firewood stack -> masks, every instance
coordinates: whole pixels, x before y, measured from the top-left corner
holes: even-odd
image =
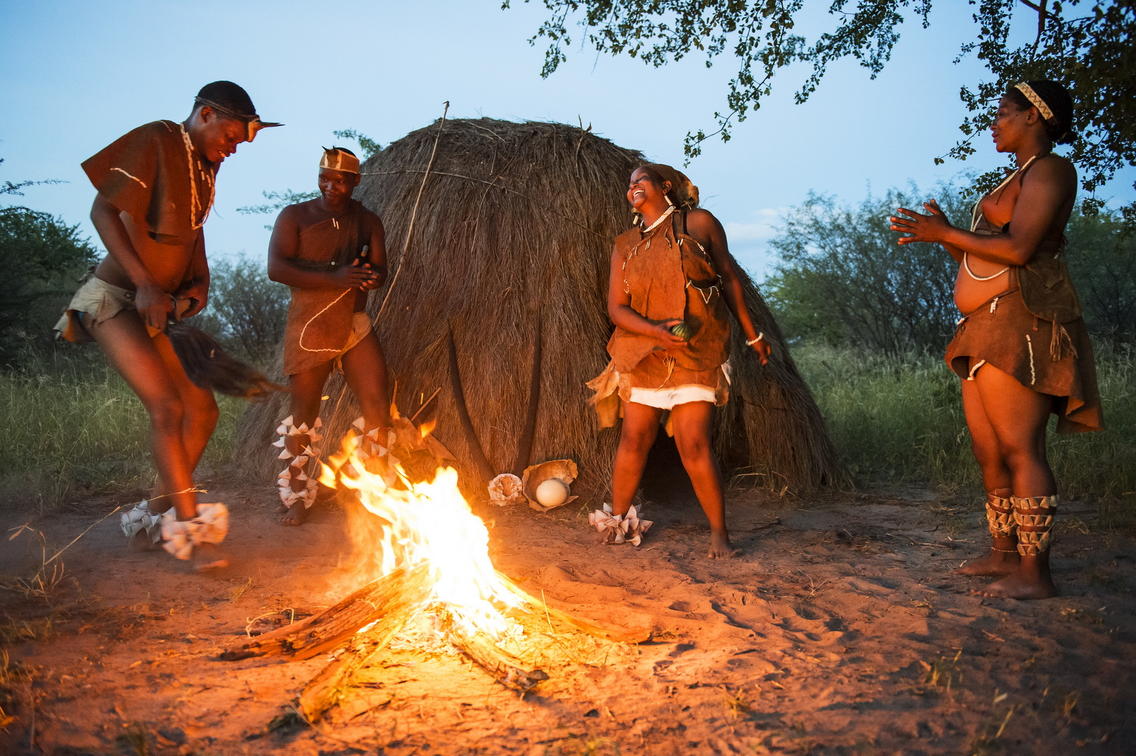
[[[322,612],[295,623],[237,643],[221,654],[220,660],[235,661],[258,657],[281,657],[291,660],[303,660],[330,653],[333,657],[326,667],[306,685],[299,698],[299,710],[308,722],[316,722],[351,694],[352,679],[410,623],[424,612],[431,613],[450,644],[504,686],[523,695],[549,676],[544,671],[528,666],[486,634],[470,630],[443,605],[431,606],[427,598],[428,566],[423,565],[411,570],[399,569],[362,587]],[[581,633],[610,642],[638,644],[651,638],[648,630],[618,631],[597,626],[545,605],[508,582],[521,606],[506,612],[532,647],[556,643],[564,633]]]

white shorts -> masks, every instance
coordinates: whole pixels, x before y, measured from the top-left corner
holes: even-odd
[[[666,410],[671,409],[675,406],[682,404],[702,401],[716,403],[715,390],[707,386],[696,384],[688,384],[680,386],[661,389],[651,389],[632,387],[630,394],[629,402]]]

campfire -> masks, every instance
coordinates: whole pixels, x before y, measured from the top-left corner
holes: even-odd
[[[559,643],[567,632],[620,643],[647,641],[650,631],[620,631],[604,628],[563,613],[529,595],[493,567],[488,550],[489,534],[484,522],[474,514],[459,489],[457,470],[442,463],[449,453],[429,436],[430,427],[418,428],[395,412],[394,427],[384,434],[348,432],[341,449],[322,469],[321,483],[351,492],[365,516],[363,528],[353,528],[358,552],[361,530],[369,546],[370,575],[363,579],[365,584],[328,609],[295,623],[243,641],[221,654],[225,661],[272,655],[301,660],[332,652],[331,662],[305,687],[300,697],[300,711],[309,722],[317,721],[350,694],[353,679],[396,637],[413,636],[423,643],[444,641],[484,669],[501,684],[524,695],[549,676],[523,659]]]

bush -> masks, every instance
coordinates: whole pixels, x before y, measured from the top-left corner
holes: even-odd
[[[906,193],[892,189],[881,199],[869,198],[856,207],[840,207],[830,198],[811,193],[804,204],[789,211],[777,236],[770,243],[782,259],[775,272],[762,286],[768,303],[772,306],[783,331],[791,337],[860,347],[873,352],[896,354],[939,348],[947,339],[957,317],[951,295],[957,263],[936,244],[897,245],[896,234],[888,229],[887,217],[899,206],[919,207],[925,196],[914,186]],[[969,216],[951,186],[940,186],[937,196],[946,214],[954,220]]]
[[[838,207],[831,198],[811,194],[804,204],[789,211],[771,244],[782,260],[763,285],[767,299],[787,336],[832,345],[855,346],[876,353],[900,355],[913,351],[939,352],[949,339],[959,314],[953,304],[953,285],[959,266],[941,246],[923,243],[899,246],[886,218],[899,206],[918,208],[927,196],[935,196],[954,225],[968,225],[971,209],[952,185],[940,185],[933,195],[925,195],[913,186],[906,192],[892,189],[880,200],[869,198],[856,207]],[[1133,230],[1112,212],[1086,216],[1075,210],[1068,225],[1068,264],[1084,305],[1086,323],[1091,333],[1109,346],[1136,342],[1136,260]]]
[[[0,292],[0,366],[12,367],[33,352],[41,352],[50,346],[53,336],[52,327],[82,279],[96,260],[96,250],[87,239],[80,236],[77,226],[69,226],[59,218],[23,207],[0,207],[0,269],[4,270],[7,278]]]
[[[260,364],[271,363],[275,358],[283,335],[289,300],[289,289],[268,279],[264,266],[247,258],[239,258],[236,262],[222,261],[211,263],[211,281],[208,307],[195,320],[195,325],[210,332],[235,353]]]
[[[1133,227],[1125,224],[1115,213],[1103,212],[1093,217],[1074,212],[1067,228],[1068,243],[1067,263],[1083,304],[1085,321],[1090,333],[1107,343],[1116,346],[1136,343],[1136,239]]]

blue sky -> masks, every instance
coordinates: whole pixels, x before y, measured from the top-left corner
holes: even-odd
[[[686,131],[713,127],[712,113],[721,109],[733,59],[722,58],[709,70],[697,56],[658,70],[634,60],[603,57],[575,43],[567,63],[549,79],[539,78],[544,46],[527,44],[544,17],[542,7],[514,0],[514,9],[502,12],[499,0],[345,1],[321,8],[309,2],[109,0],[99,2],[0,0],[0,180],[58,179],[67,183],[37,187],[6,201],[50,212],[94,235],[86,217],[94,194],[78,164],[131,127],[160,118],[183,120],[200,85],[216,79],[232,79],[248,89],[262,116],[288,125],[265,133],[224,163],[214,212],[205,229],[210,256],[265,256],[270,218],[240,215],[236,208],[261,202],[261,190],[313,189],[320,146],[332,143],[334,129],[356,129],[385,144],[435,120],[449,99],[449,116],[581,122],[619,145],[640,149],[652,160],[680,164]],[[807,71],[786,70],[775,83],[775,95],[735,131],[730,143],[712,142],[685,170],[702,190],[703,204],[725,222],[733,251],[743,265],[761,278],[772,262],[765,244],[780,213],[814,190],[850,203],[912,181],[928,189],[939,181],[1004,164],[985,134],[977,139],[978,155],[963,163],[932,164],[959,137],[959,87],[983,76],[976,62],[951,63],[961,42],[975,36],[969,10],[960,3],[940,3],[929,31],[909,22],[885,73],[874,81],[851,61],[834,67],[807,104],[793,105],[792,94]],[[1136,170],[1127,169],[1100,196],[1130,202]],[[806,24],[824,22],[826,2],[819,2]]]

